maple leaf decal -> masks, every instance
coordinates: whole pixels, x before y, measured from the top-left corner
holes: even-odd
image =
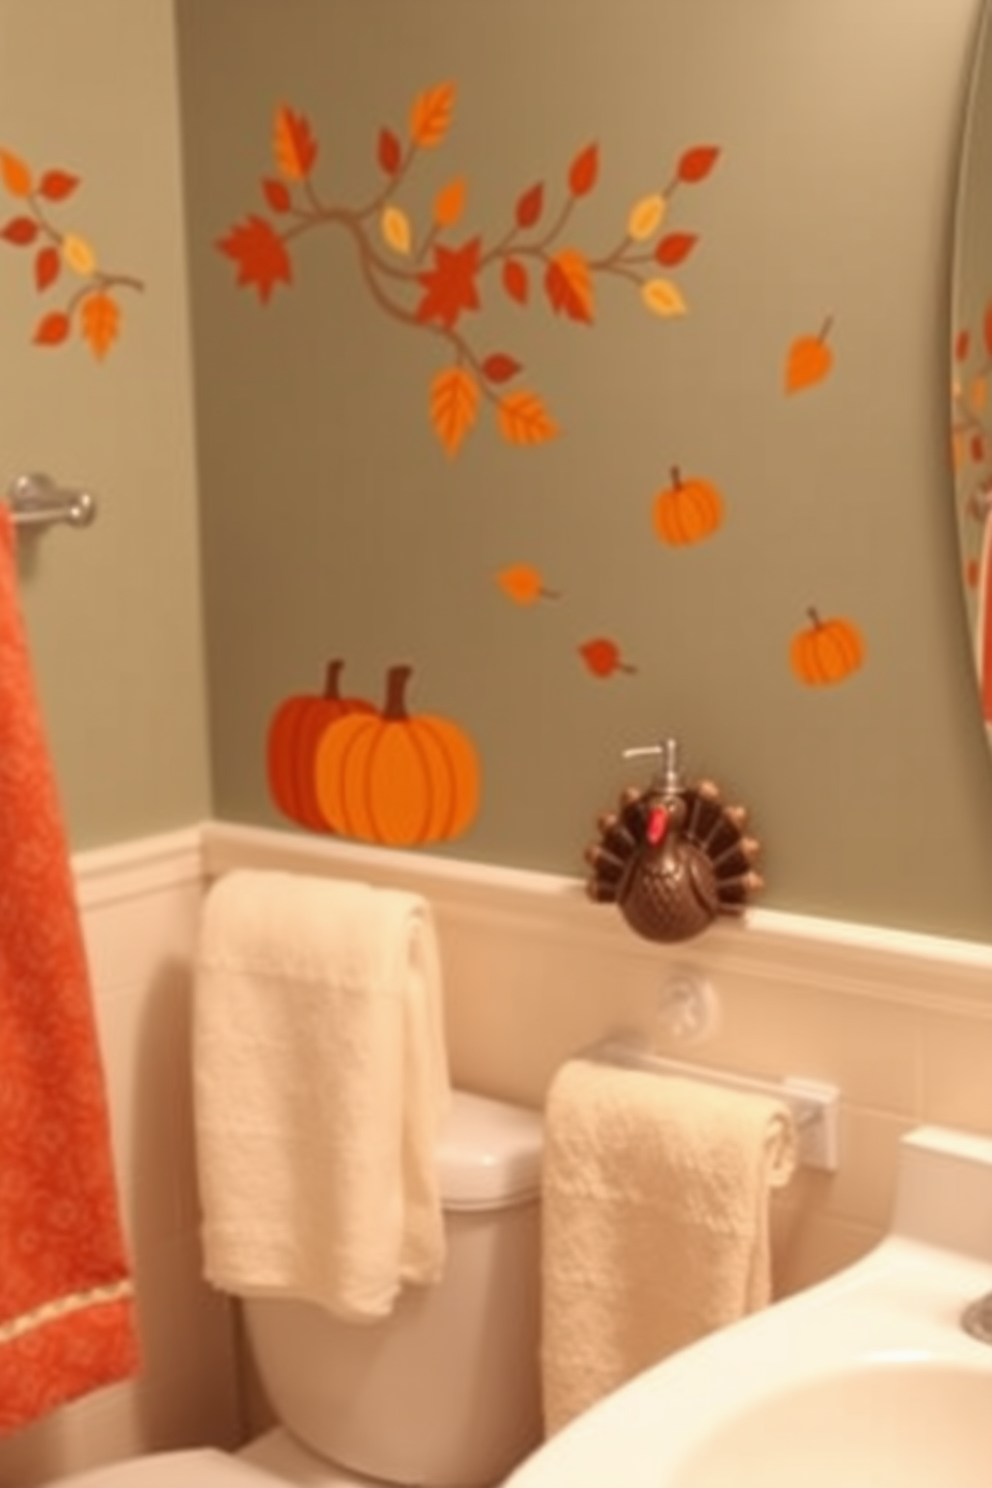
[[[292,264],[284,242],[266,219],[253,214],[243,223],[235,226],[226,237],[218,241],[217,247],[238,265],[238,285],[256,287],[261,303],[267,303],[277,283],[291,284],[292,280]]]
[[[439,244],[434,247],[434,268],[419,274],[417,278],[426,291],[416,311],[416,319],[422,323],[436,321],[450,330],[454,327],[463,311],[480,309],[480,303],[477,282],[481,259],[481,239],[477,236],[460,248],[451,250]]]

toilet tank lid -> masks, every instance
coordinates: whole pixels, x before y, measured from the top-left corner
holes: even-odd
[[[543,1137],[542,1114],[529,1108],[456,1089],[438,1141],[438,1167],[442,1204],[451,1209],[497,1207],[522,1201],[539,1193]]]

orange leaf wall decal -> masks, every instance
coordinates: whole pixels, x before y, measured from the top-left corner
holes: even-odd
[[[82,333],[94,354],[99,358],[105,356],[119,334],[120,310],[114,299],[105,292],[99,291],[85,296],[81,306]]]
[[[546,442],[558,436],[560,430],[548,413],[541,399],[535,394],[525,391],[505,395],[498,404],[498,422],[501,433],[508,442],[519,445],[534,444]]]
[[[318,146],[307,118],[284,105],[276,110],[273,141],[273,151],[277,168],[286,179],[296,182],[306,179],[314,167],[318,152]]]
[[[568,180],[570,190],[573,196],[580,197],[589,193],[594,187],[598,179],[599,163],[599,153],[597,144],[590,144],[576,156],[570,168]]]
[[[452,123],[457,87],[451,80],[422,91],[415,99],[411,110],[409,124],[410,135],[415,144],[423,148],[433,148],[442,143]]]
[[[823,381],[833,369],[833,352],[827,340],[832,326],[832,319],[828,318],[818,335],[803,335],[796,338],[790,346],[786,362],[785,377],[786,393],[790,394],[807,389]]]
[[[60,202],[66,200],[75,190],[79,184],[79,179],[72,173],[58,169],[48,169],[42,176],[38,191],[40,196],[51,202]]]
[[[525,607],[531,605],[542,599],[551,600],[560,597],[557,593],[546,588],[541,571],[532,564],[520,563],[504,568],[496,574],[496,581],[501,590],[515,603]]]
[[[553,257],[548,267],[545,278],[545,286],[549,301],[554,311],[581,323],[592,324],[594,317],[593,288],[588,261],[584,255],[576,250],[564,249]]]
[[[477,382],[464,367],[455,366],[444,369],[436,375],[431,384],[430,419],[437,436],[448,455],[453,458],[476,419],[480,394]]]
[[[36,344],[44,346],[52,346],[60,344],[66,340],[71,330],[71,322],[69,316],[62,312],[51,312],[43,317],[37,324],[33,339]]]
[[[435,197],[433,211],[434,221],[438,227],[448,227],[454,225],[461,217],[464,211],[467,193],[467,183],[463,177],[457,177],[439,190]]]
[[[266,219],[252,214],[246,221],[233,227],[227,237],[218,241],[216,246],[238,265],[238,285],[255,287],[263,304],[268,301],[276,285],[281,282],[289,285],[292,281],[292,264],[284,243]]]
[[[685,184],[693,184],[703,181],[711,172],[719,159],[720,149],[712,146],[697,146],[685,152],[680,159],[678,166],[678,179]]]
[[[11,152],[0,150],[0,176],[6,189],[11,195],[21,198],[29,196],[33,188],[33,175],[26,163]]]

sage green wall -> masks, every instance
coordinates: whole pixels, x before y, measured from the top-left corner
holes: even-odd
[[[574,7],[340,0],[178,0],[194,323],[215,810],[223,818],[285,826],[266,789],[263,741],[277,702],[318,688],[326,659],[346,657],[346,691],[378,700],[385,668],[397,660],[414,665],[412,708],[453,718],[477,743],[485,771],[482,809],[467,834],[434,850],[497,863],[576,873],[597,812],[644,770],[620,763],[621,748],[678,733],[692,774],[710,774],[753,812],[772,907],[983,938],[992,933],[992,778],[976,707],[960,589],[947,443],[950,230],[959,127],[978,0],[906,7],[902,0],[627,1]],[[628,283],[604,283],[591,326],[513,303],[487,280],[478,312],[457,323],[478,351],[514,354],[563,427],[562,438],[537,447],[511,448],[485,415],[451,460],[427,421],[428,386],[446,357],[436,338],[386,316],[368,292],[347,235],[316,232],[293,248],[292,277],[263,304],[217,245],[253,213],[285,226],[267,206],[261,181],[278,176],[271,149],[274,111],[282,104],[305,116],[321,149],[313,176],[323,203],[366,203],[383,185],[375,144],[384,126],[403,136],[414,95],[447,79],[458,84],[453,125],[400,198],[415,229],[452,176],[467,179],[469,205],[450,242],[500,236],[523,189],[546,181],[550,219],[578,150],[599,144],[601,178],[569,222],[570,246],[606,253],[641,195],[661,189],[689,145],[719,145],[718,168],[672,200],[669,226],[700,234],[695,253],[674,273],[690,313],[668,320],[649,315]],[[789,671],[789,641],[812,606],[856,619],[868,643],[865,667],[834,688],[804,688]],[[664,548],[651,532],[651,502],[674,465],[714,480],[727,501],[724,528],[692,549]],[[787,347],[831,315],[835,368],[823,384],[786,398],[781,379]],[[562,597],[526,608],[510,605],[493,580],[502,565],[529,560]],[[593,635],[616,636],[637,673],[591,678],[576,647]]]
[[[64,262],[57,283],[41,294],[34,283],[34,257],[46,238],[22,247],[0,240],[0,484],[24,472],[42,470],[67,483],[89,486],[100,496],[99,521],[84,533],[62,529],[21,545],[19,583],[41,697],[74,847],[112,843],[201,819],[208,814],[209,798],[193,451],[193,433],[172,0],[0,0],[0,148],[30,168],[37,182],[48,168],[75,174],[80,184],[62,203],[41,202],[57,232],[85,240],[101,269],[139,278],[144,291],[121,288],[122,333],[100,361],[75,333],[61,346],[36,347],[32,339],[42,314],[62,308],[84,281]],[[0,224],[25,214],[26,202],[0,188]]]

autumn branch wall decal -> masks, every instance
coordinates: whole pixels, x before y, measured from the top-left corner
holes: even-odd
[[[79,176],[61,168],[49,168],[38,174],[19,156],[0,147],[0,180],[8,193],[18,201],[21,209],[0,228],[0,238],[15,247],[33,249],[33,279],[38,294],[65,288],[66,276],[70,286],[60,308],[49,310],[37,321],[32,341],[46,348],[63,344],[76,331],[97,359],[104,358],[120,334],[123,313],[115,289],[143,290],[144,284],[137,277],[105,270],[89,240],[77,232],[59,229],[50,210],[70,199],[80,185]]]
[[[500,436],[517,446],[542,444],[561,431],[540,393],[517,382],[526,369],[503,349],[478,350],[464,328],[464,316],[482,309],[487,283],[494,282],[511,301],[525,308],[539,293],[553,313],[580,324],[595,323],[597,278],[611,275],[635,286],[647,311],[664,318],[686,313],[686,301],[670,273],[687,259],[698,242],[697,234],[666,230],[667,211],[677,188],[706,180],[719,159],[719,148],[704,144],[684,151],[668,184],[637,199],[612,249],[598,256],[580,248],[567,236],[577,204],[593,192],[600,177],[599,144],[588,144],[571,160],[557,204],[542,180],[521,192],[505,230],[491,244],[462,228],[469,186],[464,176],[447,178],[422,209],[410,204],[407,191],[421,157],[443,145],[453,122],[457,86],[448,80],[418,93],[410,108],[405,133],[381,127],[374,152],[381,183],[366,202],[351,207],[320,195],[315,178],[320,146],[308,117],[283,104],[276,110],[272,146],[275,173],[260,183],[268,214],[250,213],[215,244],[236,265],[238,285],[255,290],[262,304],[268,304],[277,286],[294,284],[293,244],[307,233],[331,227],[351,236],[366,289],[380,309],[405,325],[435,335],[449,358],[432,378],[428,407],[432,429],[447,454],[454,458],[477,421],[482,404],[490,405]]]

